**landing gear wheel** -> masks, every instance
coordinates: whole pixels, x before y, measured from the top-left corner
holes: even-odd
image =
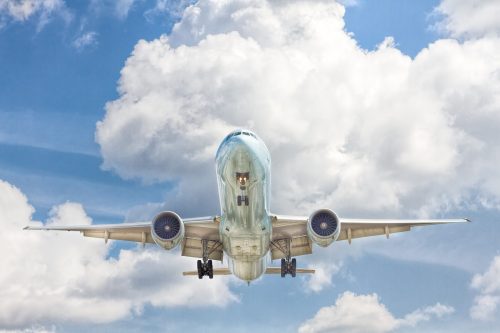
[[[289,274],[293,277],[297,276],[296,275],[296,259],[294,258],[290,259],[282,258],[281,261],[281,276],[282,278]]]
[[[202,279],[204,275],[203,267],[202,262],[201,260],[197,260],[197,264],[198,276],[199,279]]]
[[[211,280],[212,278],[213,280],[213,269],[212,260],[209,260],[207,264],[207,272],[208,270],[207,274]]]

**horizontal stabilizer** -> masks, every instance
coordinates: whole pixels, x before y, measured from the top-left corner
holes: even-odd
[[[269,267],[268,269],[267,267],[265,274],[281,274],[281,268],[279,267]],[[296,268],[296,273],[299,274],[303,274],[301,273],[308,274],[314,274],[316,270],[312,269],[308,269]]]
[[[214,268],[213,271],[213,275],[232,275],[231,271],[227,268]],[[281,268],[279,267],[269,267],[268,269],[267,267],[265,274],[281,274]],[[314,274],[316,270],[312,269],[305,269],[297,268],[296,271],[297,274]],[[196,271],[188,271],[183,273],[184,276],[198,276],[198,272]]]
[[[228,268],[214,268],[213,271],[213,275],[230,275],[232,274]],[[183,275],[186,276],[198,276],[198,272],[196,271],[186,271],[188,272],[183,272]]]

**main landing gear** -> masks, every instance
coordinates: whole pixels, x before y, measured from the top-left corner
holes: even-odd
[[[296,275],[296,259],[294,258],[293,257],[290,261],[290,258],[282,258],[281,261],[281,277],[285,277],[288,273],[289,274],[293,277],[297,276]]]
[[[202,280],[203,276],[207,276],[211,279],[213,279],[213,269],[212,260],[203,261],[202,263],[202,260],[197,260],[197,266],[198,274],[198,278]]]
[[[270,246],[273,246],[285,254],[285,258],[281,258],[281,277],[283,278],[288,274],[295,278],[296,274],[296,259],[291,257],[291,239],[281,239],[280,240],[272,241]]]
[[[202,242],[202,260],[198,260],[197,263],[198,278],[201,279],[205,276],[208,276],[212,280],[214,275],[213,270],[212,260],[208,259],[212,252],[221,248],[222,247],[222,243],[218,241],[214,243],[217,244],[209,249],[208,244],[209,240],[203,239]],[[210,241],[213,242],[215,241]]]

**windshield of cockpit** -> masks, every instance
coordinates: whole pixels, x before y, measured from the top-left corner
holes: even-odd
[[[241,135],[245,135],[250,136],[256,138],[255,134],[254,134],[251,132],[246,131],[242,130],[239,130],[232,132],[225,137],[224,142],[228,141],[231,138],[235,136]]]

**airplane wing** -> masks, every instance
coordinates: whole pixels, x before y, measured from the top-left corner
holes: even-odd
[[[452,223],[459,223],[470,222],[470,219],[430,219],[426,220],[412,219],[401,220],[395,219],[361,219],[339,218],[340,222],[340,234],[337,241],[346,240],[351,244],[351,239],[381,235],[385,235],[388,239],[390,234],[399,232],[410,231],[413,227]],[[307,225],[308,217],[298,216],[272,215],[273,230],[272,241],[278,245],[271,248],[272,259],[277,259],[282,258],[286,255],[280,249],[279,242],[284,239],[290,239],[291,255],[298,256],[312,253],[312,243],[307,234]]]
[[[103,238],[106,242],[109,240],[121,240],[137,242],[143,244],[143,246],[147,243],[155,243],[151,235],[151,221],[141,222],[110,224],[81,225],[77,226],[59,226],[55,225],[29,226],[25,227],[24,230],[43,230],[66,231],[78,231],[86,237]],[[185,230],[184,238],[182,242],[182,255],[191,257],[202,258],[203,247],[202,243],[202,239],[208,240],[209,259],[222,260],[223,254],[222,247],[219,238],[219,217],[198,217],[196,218],[183,219]]]

